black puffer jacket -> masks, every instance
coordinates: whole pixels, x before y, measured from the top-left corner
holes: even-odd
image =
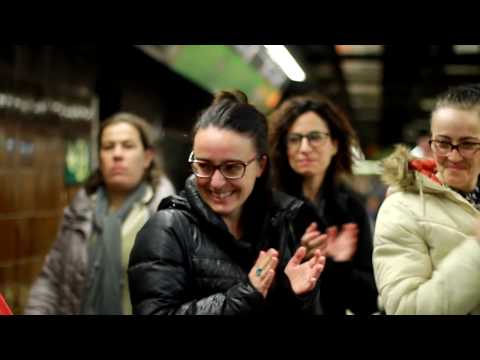
[[[160,204],[159,211],[150,218],[138,235],[131,254],[128,272],[130,291],[134,314],[241,314],[264,313],[321,313],[318,303],[319,286],[309,293],[300,297],[295,295],[284,272],[284,268],[298,246],[301,235],[314,215],[301,201],[280,193],[275,194],[272,206],[258,228],[245,230],[248,234],[243,240],[237,240],[231,235],[223,221],[201,200],[192,178],[187,180],[185,189],[178,195],[166,199]],[[265,250],[271,247],[276,248],[280,254],[275,279],[266,299],[249,283],[248,274],[254,264],[260,250]]]

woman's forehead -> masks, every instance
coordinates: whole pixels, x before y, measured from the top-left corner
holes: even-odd
[[[253,140],[249,136],[233,131],[234,130],[221,129],[214,127],[209,127],[207,128],[198,130],[195,136],[193,144],[195,155],[199,157],[203,154],[214,155],[217,157],[223,155],[227,158],[233,156],[237,158],[246,154],[251,154],[255,152],[255,148]]]
[[[314,112],[310,111],[300,115],[293,123],[288,132],[305,132],[317,130],[320,131],[324,131],[324,132],[329,130],[328,125],[324,119]]]
[[[431,130],[433,135],[441,135],[461,138],[462,137],[470,137],[480,135],[480,118],[476,111],[463,110],[454,108],[442,108],[434,112],[432,116]]]
[[[135,140],[140,140],[140,134],[138,129],[134,126],[128,123],[117,123],[106,126],[102,133],[102,138],[101,136],[102,141],[109,141],[116,140],[114,141]]]

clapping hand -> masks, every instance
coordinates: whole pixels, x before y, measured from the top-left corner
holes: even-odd
[[[355,253],[357,248],[358,236],[358,228],[357,224],[353,223],[348,223],[343,225],[340,233],[339,234],[336,226],[330,227],[326,230],[327,236],[327,240],[326,255],[332,258],[337,262],[341,262],[350,261]]]
[[[301,239],[301,245],[306,247],[307,252],[306,254],[306,258],[309,259],[314,255],[315,250],[319,249],[323,255],[326,251],[327,245],[327,240],[328,234],[322,234],[317,228],[317,223],[311,223],[307,228],[304,234]]]
[[[302,246],[297,249],[297,250],[286,266],[285,272],[290,282],[291,287],[295,294],[300,295],[313,290],[319,277],[325,266],[325,258],[319,249],[315,250],[310,260],[302,263],[307,253],[306,247]]]
[[[253,286],[266,298],[275,276],[275,270],[278,264],[278,251],[272,248],[267,251],[260,251],[260,253],[255,264],[251,270],[248,275],[250,281]]]

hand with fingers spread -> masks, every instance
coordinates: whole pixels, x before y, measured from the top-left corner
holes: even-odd
[[[278,251],[272,248],[267,251],[260,251],[260,253],[255,264],[249,273],[248,277],[252,285],[266,298],[267,295],[273,281],[275,275],[275,271],[278,264]]]
[[[306,247],[307,251],[306,258],[309,259],[314,255],[315,250],[319,249],[323,255],[325,254],[327,247],[327,234],[322,234],[318,229],[317,224],[313,221],[307,228],[304,234],[301,239],[301,245]]]
[[[358,225],[354,223],[347,223],[342,226],[342,229],[339,234],[336,226],[330,227],[326,230],[327,236],[327,242],[326,255],[332,257],[334,261],[341,262],[350,261],[353,257],[357,248],[358,236]]]
[[[325,264],[325,256],[322,256],[321,251],[318,249],[314,251],[313,257],[309,260],[302,263],[302,261],[305,257],[307,251],[305,247],[301,246],[297,250],[285,268],[285,273],[289,280],[292,289],[297,296],[313,290],[322,271],[323,271]]]

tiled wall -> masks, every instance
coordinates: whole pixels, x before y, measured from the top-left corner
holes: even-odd
[[[74,70],[66,55],[52,50],[47,46],[32,48],[25,46],[11,46],[10,57],[0,63],[0,289],[16,314],[22,313],[31,284],[40,271],[45,256],[55,238],[63,209],[79,185],[66,185],[64,181],[65,151],[65,138],[83,138],[90,142],[92,127],[98,116],[93,93],[85,82],[74,80],[80,78],[77,74],[69,76]],[[90,75],[83,73],[85,80]]]

